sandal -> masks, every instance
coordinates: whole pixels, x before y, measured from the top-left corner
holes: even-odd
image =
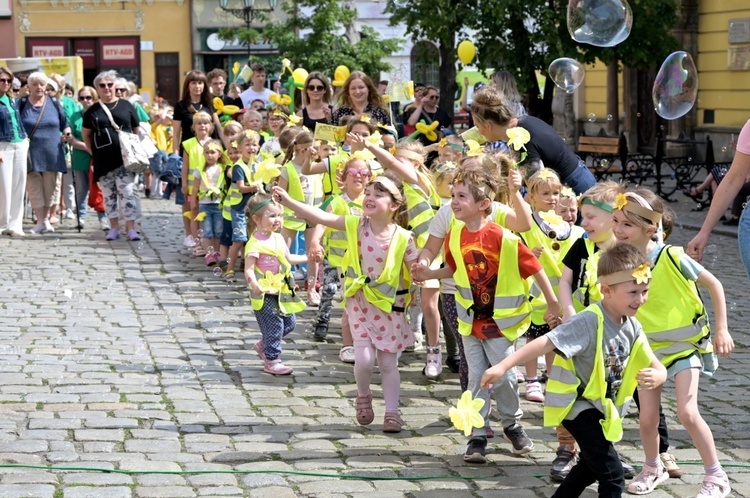
[[[398,413],[394,412],[389,412],[385,414],[384,421],[383,432],[388,433],[397,433],[401,432],[404,422]]]
[[[708,475],[704,477],[702,486],[700,491],[696,498],[725,498],[731,490],[731,488],[727,476],[723,479],[715,476]]]
[[[193,253],[192,251],[193,256],[199,257],[206,256],[206,251],[199,245],[194,248]]]
[[[692,188],[687,188],[683,189],[683,194],[692,199],[696,201],[701,201],[703,196],[703,192],[699,192],[696,187],[690,187]]]
[[[628,484],[627,489],[628,493],[638,495],[650,494],[660,484],[668,480],[669,478],[669,474],[663,466],[656,468],[650,466],[644,465],[642,471]]]
[[[363,396],[357,395],[355,406],[357,422],[361,425],[369,425],[374,419],[374,412],[372,406],[372,393],[367,394],[369,395]]]

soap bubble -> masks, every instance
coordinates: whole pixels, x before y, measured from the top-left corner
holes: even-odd
[[[548,69],[550,77],[557,87],[568,93],[573,93],[583,81],[585,75],[585,71],[582,65],[574,59],[568,58],[558,58],[551,63]]]
[[[610,161],[606,159],[602,159],[600,162],[600,168],[605,170],[609,168],[610,166]]]
[[[698,73],[691,56],[687,52],[679,51],[671,54],[665,59],[655,79],[652,92],[652,98],[656,113],[664,119],[672,120],[682,117],[691,110],[696,100],[698,88]]]
[[[613,121],[614,118],[612,114],[608,114],[607,117],[607,121]]]
[[[714,244],[709,244],[705,249],[705,253],[708,254],[713,254],[717,252],[717,246]]]
[[[627,39],[630,33],[633,21],[632,12],[627,0],[569,0],[567,15],[567,24],[570,35],[577,42],[602,47],[613,47]]]
[[[595,122],[596,120],[596,115],[594,113],[590,113],[588,116],[588,121],[591,122]]]
[[[222,269],[219,267],[215,267],[213,270],[213,275],[219,277],[221,277],[223,272],[222,273]]]

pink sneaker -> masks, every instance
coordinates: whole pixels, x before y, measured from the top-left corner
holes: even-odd
[[[254,350],[264,362],[267,361],[266,358],[264,351],[264,345],[262,340],[257,342],[256,342],[253,347]]]
[[[543,403],[545,399],[540,382],[530,382],[526,384],[526,391],[525,396],[526,400],[534,402]]]
[[[292,373],[293,369],[284,365],[280,359],[276,359],[274,360],[265,360],[265,365],[263,371],[270,374],[277,375],[288,375]]]

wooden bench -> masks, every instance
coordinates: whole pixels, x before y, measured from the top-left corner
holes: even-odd
[[[613,137],[601,135],[597,136],[587,136],[581,135],[578,141],[578,154],[581,159],[591,158],[592,162],[589,168],[598,181],[612,179],[613,175],[620,174],[619,180],[631,182],[639,185],[647,178],[653,176],[654,167],[653,158],[650,154],[628,154],[627,142],[625,136]],[[619,164],[614,163],[619,160]]]

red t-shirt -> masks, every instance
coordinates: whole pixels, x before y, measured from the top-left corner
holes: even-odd
[[[470,232],[463,226],[460,237],[460,243],[463,260],[465,265],[472,291],[475,308],[473,315],[472,335],[480,339],[497,338],[503,335],[492,317],[494,299],[499,271],[499,262],[503,231],[499,225],[491,222],[477,232]],[[538,260],[528,248],[522,244],[518,244],[518,267],[521,278],[526,279],[543,269]],[[455,260],[450,251],[449,243],[451,234],[449,232],[445,239],[445,248],[446,262],[455,272],[456,268]]]

